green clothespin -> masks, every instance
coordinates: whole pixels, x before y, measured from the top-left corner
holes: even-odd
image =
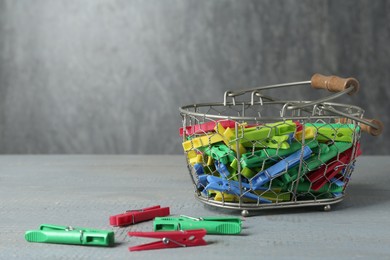
[[[103,246],[112,246],[114,243],[114,231],[109,231],[101,230],[67,226],[61,226],[44,224],[40,226],[39,230],[30,230],[25,233],[25,239],[29,242],[48,243],[69,244],[80,245]]]
[[[330,150],[329,146],[323,143],[319,143],[319,146],[313,149],[313,153],[318,154],[324,154],[329,152]]]
[[[296,124],[291,120],[286,120],[286,121],[269,124],[265,124],[263,125],[244,129],[243,138],[239,139],[243,144],[256,140],[262,140],[276,136],[287,135],[291,133],[294,133],[296,129]]]
[[[241,231],[241,224],[242,220],[240,218],[230,217],[202,217],[196,218],[182,215],[179,217],[156,217],[153,223],[154,231],[164,231],[183,230],[206,229],[208,234],[224,234],[228,235],[239,234]]]
[[[232,162],[236,157],[236,155],[234,151],[227,146],[223,144],[216,144],[209,148],[205,149],[205,153],[210,156],[215,160],[217,160],[224,164],[228,164],[228,162]]]
[[[285,157],[297,151],[302,148],[302,143],[298,142],[294,142],[290,144],[290,148],[286,149],[273,149],[271,148],[258,150],[250,153],[246,153],[241,156],[241,163],[242,167],[246,167],[250,168],[261,167],[264,160],[271,159],[275,159],[279,160],[281,157]],[[305,145],[312,149],[318,146],[318,142],[315,140],[306,140]]]
[[[291,147],[287,141],[289,138],[289,136],[287,135],[283,135],[281,136],[273,136],[264,140],[257,141],[251,142],[246,142],[244,146],[247,147],[266,148],[283,149],[287,149]]]
[[[330,140],[342,142],[352,142],[354,134],[355,134],[360,131],[359,127],[353,124],[343,124],[337,123],[333,124],[313,123],[306,123],[304,128],[309,127],[314,128],[317,138],[318,141],[328,141]]]
[[[302,177],[308,172],[316,169],[333,158],[337,157],[337,154],[341,153],[352,147],[352,143],[346,142],[336,142],[332,145],[327,147],[323,146],[319,146],[319,153],[312,156],[304,162],[306,163],[302,165],[301,171],[299,175]],[[299,164],[289,170],[286,174],[282,175],[281,178],[285,184],[287,184],[297,179],[299,171]]]

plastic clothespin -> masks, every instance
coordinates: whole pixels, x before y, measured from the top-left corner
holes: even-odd
[[[290,201],[291,199],[291,193],[289,192],[279,193],[281,192],[275,192],[273,188],[272,190],[268,191],[255,191],[253,192],[261,196],[262,198],[267,199],[273,202],[277,202]],[[239,202],[239,198],[235,195],[217,191],[216,190],[214,199],[215,201],[230,202]],[[244,198],[243,202],[253,202],[253,200]]]
[[[75,227],[44,224],[40,226],[39,230],[30,230],[25,233],[25,239],[29,242],[47,243],[70,244],[77,245],[100,246],[112,246],[114,243],[114,231],[109,231],[94,229]]]
[[[335,192],[331,194],[335,197],[335,198],[340,197],[344,194],[341,192]]]
[[[248,142],[270,138],[275,135],[279,136],[283,135],[287,135],[291,133],[294,133],[296,129],[296,124],[291,120],[286,120],[286,121],[269,124],[266,124],[259,127],[249,128],[245,128],[244,131],[243,137],[240,141],[244,144]]]
[[[223,141],[223,137],[219,134],[211,133],[213,134],[207,135],[203,135],[184,142],[182,144],[184,151],[190,151],[190,150],[202,147],[205,147],[211,144],[217,143],[218,142]]]
[[[294,121],[294,122],[296,125],[296,132],[302,131],[303,127],[303,125],[298,121]]]
[[[221,124],[224,128],[229,128],[227,127],[234,128],[236,123],[237,122],[230,120],[218,120],[216,121],[211,121],[200,124],[197,124],[190,126],[185,127],[185,131],[186,135],[201,134],[214,131],[217,123]],[[179,131],[180,136],[183,136],[184,130],[184,128],[180,128]]]
[[[179,231],[153,232],[128,232],[129,236],[141,237],[150,238],[156,238],[161,240],[154,242],[131,247],[128,249],[131,251],[136,251],[157,249],[172,248],[181,247],[200,246],[207,245],[206,241],[203,239],[206,234],[206,229],[197,229],[199,230]]]
[[[330,140],[344,142],[352,142],[354,134],[355,134],[360,131],[360,127],[356,126],[352,124],[345,124],[337,123],[333,124],[313,123],[307,123],[306,125],[305,123],[305,128],[313,128],[316,134],[317,138],[317,140],[322,141],[328,141]]]
[[[331,183],[339,187],[344,187],[346,183],[343,181],[339,179],[334,177],[334,178],[331,179]]]
[[[203,154],[198,152],[198,154],[195,150],[191,150],[187,152],[187,157],[190,164],[193,165],[197,163],[202,163],[204,160]]]
[[[202,189],[208,185],[207,177],[210,175],[202,174],[204,175],[199,175],[198,177],[198,181],[197,185],[198,189]]]
[[[220,144],[218,145],[214,145],[210,148],[207,148],[205,151],[206,154],[210,156],[215,160],[217,160],[223,163],[224,164],[226,164],[233,161],[235,159],[236,155],[234,151],[225,145],[224,144]]]
[[[312,151],[308,146],[304,146],[303,151],[301,150],[297,151],[289,156],[263,171],[260,172],[254,176],[251,180],[252,186],[254,190],[261,188],[264,184],[268,182],[272,179],[277,177],[286,172],[290,168],[296,165],[300,162],[301,158],[306,159],[311,155]]]
[[[319,154],[312,156],[306,160],[300,172],[298,165],[290,169],[287,174],[282,175],[281,177],[286,184],[296,180],[298,177],[298,175],[302,177],[309,172],[317,169],[327,162],[333,158],[337,156],[337,154],[345,151],[351,147],[353,143],[343,142],[336,142],[325,149],[323,146],[319,146]],[[324,152],[322,151],[327,150]]]
[[[226,128],[221,125],[223,124],[217,123],[216,128],[215,126],[215,131],[224,137],[223,140],[223,141],[229,148],[230,149],[235,151],[236,152],[239,152],[239,154],[242,154],[246,152],[246,151],[245,147],[241,144],[239,142],[238,147],[238,151],[237,151],[237,147],[236,143],[234,139],[238,137],[233,129],[235,129],[235,126],[231,127],[233,128],[228,127]],[[242,135],[239,133],[242,133],[242,130],[240,130],[238,135]]]
[[[294,133],[290,133],[289,135],[288,133],[288,137],[287,142],[289,145],[293,143],[295,140]]]
[[[201,175],[205,174],[204,168],[202,164],[198,163],[197,163],[193,165],[193,168],[195,172],[197,175]]]
[[[208,174],[207,179],[208,184],[206,186],[204,190],[206,191],[210,190],[214,190],[231,194],[258,201],[265,203],[271,203],[271,201],[260,196],[254,194],[250,192],[251,190],[250,185],[246,183],[241,182],[241,191],[240,188],[240,184],[238,181],[228,180],[213,176],[209,175]],[[258,189],[261,190],[261,188]]]
[[[197,188],[200,192],[207,184],[207,174],[206,176],[204,168],[202,164],[195,164],[193,167],[194,170],[198,179],[197,186]]]
[[[262,140],[256,141],[252,143],[253,142],[247,142],[245,143],[245,147],[267,148],[280,149],[286,149],[290,148],[290,145],[288,141],[290,137],[290,135],[283,135],[279,136],[273,136],[269,138]]]
[[[242,155],[241,160],[242,167],[246,167],[250,168],[261,167],[263,162],[268,159],[275,159],[279,160],[281,157],[285,157],[290,155],[299,150],[302,148],[302,143],[298,142],[292,142],[289,149],[270,149],[272,148],[254,151],[253,153],[247,153]],[[304,144],[312,149],[318,146],[318,142],[315,140],[311,140],[306,142]]]
[[[305,127],[304,136],[305,139],[311,139],[315,138],[316,134],[316,129],[313,127]],[[296,132],[295,137],[296,140],[301,141],[302,141],[303,135],[303,130]]]
[[[241,225],[242,221],[240,218],[232,217],[202,217],[196,218],[183,215],[180,215],[180,217],[167,217],[155,218],[153,223],[154,231],[162,231],[185,230],[202,229],[206,229],[207,234],[230,234],[228,235],[239,234],[241,231]]]
[[[241,170],[241,175],[248,179],[250,179],[255,176],[256,172],[251,170],[251,169],[247,167],[243,167]]]
[[[115,226],[124,226],[133,224],[145,221],[154,219],[155,217],[159,217],[168,216],[170,213],[169,207],[167,207],[161,208],[159,204],[155,206],[136,210],[131,210],[127,211],[124,213],[112,216],[110,216],[109,221],[110,221],[110,225]]]
[[[351,160],[352,159],[357,157],[361,155],[360,144],[357,142],[356,147],[355,156],[352,156],[353,148],[350,148],[342,153],[341,152],[340,156],[334,159],[336,160],[328,165],[324,165],[319,168],[313,172],[307,174],[308,179],[312,184],[312,189],[315,191],[319,190],[323,186],[339,173],[343,169],[344,169]]]
[[[228,169],[226,165],[225,164],[218,162],[220,161],[215,161],[215,167],[219,174],[220,174],[221,178],[227,179],[231,174]]]

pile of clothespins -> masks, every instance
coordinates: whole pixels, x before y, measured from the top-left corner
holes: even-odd
[[[123,227],[136,224],[145,221],[153,220],[153,232],[128,232],[128,236],[151,238],[155,238],[159,240],[146,244],[130,247],[129,251],[134,251],[169,248],[207,245],[204,239],[205,234],[226,235],[233,235],[241,233],[242,219],[234,217],[191,217],[182,215],[178,217],[170,216],[170,208],[157,206],[150,207],[137,210],[130,210],[120,214],[109,217],[110,225],[117,227]],[[100,246],[113,246],[115,243],[115,235],[113,231],[99,230],[95,229],[65,226],[52,225],[42,224],[38,230],[30,230],[25,233],[25,239],[30,242],[66,244]]]
[[[180,129],[180,134],[184,140],[183,145],[197,190],[209,199],[226,202],[238,202],[241,196],[241,201],[252,203],[277,203],[286,201],[327,198],[333,198],[341,195],[348,181],[355,158],[361,154],[359,142],[360,134],[360,129],[359,125],[342,122],[331,123],[322,121],[311,123],[288,120],[267,124],[251,124],[247,122],[239,122],[231,120],[218,120],[216,121],[200,122]]]

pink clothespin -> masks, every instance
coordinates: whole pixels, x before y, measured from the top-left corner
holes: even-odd
[[[150,238],[156,238],[161,240],[154,242],[131,247],[128,249],[131,251],[149,250],[156,249],[172,248],[181,247],[198,246],[207,245],[206,241],[202,238],[206,235],[206,229],[196,229],[198,230],[176,231],[154,232],[128,232],[129,236],[141,237]]]
[[[208,132],[215,131],[216,124],[219,123],[221,124],[223,128],[235,128],[235,126],[236,122],[231,120],[218,120],[216,121],[211,121],[186,127],[185,130],[186,135],[201,134],[207,133]],[[179,128],[180,136],[183,136],[184,128]]]
[[[110,225],[115,226],[124,226],[133,224],[148,220],[152,220],[156,217],[161,217],[168,216],[170,213],[169,207],[160,208],[160,204],[156,206],[151,207],[135,210],[131,210],[127,211],[124,213],[112,216],[110,216],[109,221],[110,221]]]

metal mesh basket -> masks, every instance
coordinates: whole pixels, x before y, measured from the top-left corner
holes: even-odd
[[[330,210],[330,205],[342,201],[353,170],[356,157],[361,154],[360,145],[361,132],[366,131],[374,135],[381,134],[382,124],[377,120],[368,120],[363,118],[364,110],[356,106],[330,102],[339,96],[356,92],[359,87],[358,81],[352,78],[326,77],[315,73],[310,81],[306,81],[274,85],[234,92],[230,91],[225,92],[224,101],[220,103],[208,103],[188,105],[180,108],[183,126],[180,130],[189,173],[195,189],[195,197],[203,203],[223,208],[243,210],[244,216],[250,210],[321,205]],[[315,88],[325,88],[336,94],[314,101],[304,101],[278,100],[263,94],[264,90],[283,87],[290,87],[310,84]]]

